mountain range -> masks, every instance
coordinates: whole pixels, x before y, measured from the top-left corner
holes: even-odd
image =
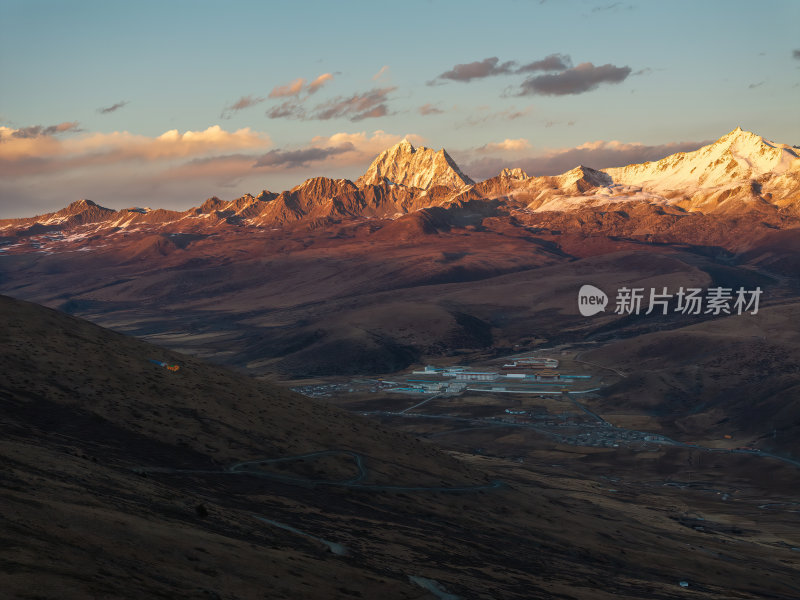
[[[150,230],[199,233],[239,227],[269,228],[300,225],[313,227],[361,218],[396,220],[436,208],[439,221],[453,224],[463,220],[464,213],[504,216],[525,220],[548,220],[552,213],[602,212],[664,214],[670,220],[689,215],[715,215],[730,218],[753,215],[773,227],[790,228],[800,217],[800,150],[787,144],[777,143],[738,128],[713,143],[695,151],[676,153],[658,161],[600,170],[581,165],[558,176],[530,177],[519,168],[505,169],[495,177],[476,183],[463,173],[446,151],[414,146],[406,139],[381,153],[356,181],[315,177],[287,191],[276,193],[265,190],[255,196],[247,194],[228,202],[213,196],[197,207],[184,211],[145,208],[107,209],[87,199],[79,200],[56,212],[24,219],[0,220],[0,241],[8,252],[29,236],[75,231],[84,233],[84,237],[70,236],[66,239],[73,243],[99,232]],[[66,241],[53,236],[49,242]]]
[[[266,191],[229,201],[213,198],[185,212],[139,208],[111,211],[85,199],[49,215],[0,222],[0,293],[43,304],[170,348],[240,368],[253,375],[283,379],[392,373],[426,361],[479,359],[556,344],[605,344],[622,340],[616,355],[631,357],[629,343],[672,330],[684,332],[691,343],[704,348],[715,316],[672,313],[659,317],[616,314],[611,307],[588,320],[579,313],[574,299],[582,284],[591,283],[612,296],[622,286],[762,288],[762,313],[790,314],[800,295],[800,197],[798,149],[736,129],[708,146],[650,163],[600,171],[582,165],[559,176],[533,177],[514,167],[484,181],[473,183],[444,151],[416,148],[406,140],[383,152],[357,181],[314,178],[279,194]],[[735,422],[759,435],[770,429],[776,403],[793,412],[798,381],[771,377],[774,370],[794,372],[794,349],[783,333],[762,325],[736,343],[747,349],[751,335],[762,336],[757,357],[744,349],[724,359],[736,372],[710,376],[718,367],[719,351],[702,354],[689,364],[667,346],[652,342],[664,386],[644,397],[632,378],[603,394],[634,406],[646,397],[668,431],[696,434]],[[774,448],[793,448],[791,418]],[[749,405],[771,407],[763,412],[727,411]],[[723,414],[712,427],[699,416]]]

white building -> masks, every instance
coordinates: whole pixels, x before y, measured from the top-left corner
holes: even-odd
[[[453,373],[457,381],[493,381],[495,380],[500,376],[494,372],[461,371]]]

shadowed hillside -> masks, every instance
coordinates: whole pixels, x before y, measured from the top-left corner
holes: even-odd
[[[792,552],[767,533],[743,546],[727,547],[726,537],[703,537],[702,544],[713,551],[683,559],[686,545],[699,534],[686,527],[672,500],[650,491],[613,494],[574,472],[547,467],[509,468],[509,463],[438,450],[433,445],[253,379],[117,334],[55,311],[0,296],[0,397],[3,403],[2,452],[2,590],[17,598],[149,597],[154,598],[433,598],[414,578],[430,580],[460,598],[673,598],[678,579],[691,578],[696,598],[790,598],[796,593]],[[787,483],[795,476],[789,467],[774,465]],[[771,577],[754,582],[751,567]],[[149,360],[180,368],[171,371]]]

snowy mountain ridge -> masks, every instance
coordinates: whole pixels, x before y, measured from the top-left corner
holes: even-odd
[[[641,186],[653,190],[666,191],[691,188],[705,189],[728,185],[747,179],[758,179],[768,175],[780,175],[790,171],[800,170],[800,152],[790,145],[767,141],[759,135],[737,128],[715,142],[691,152],[673,154],[658,161],[602,170],[616,183]]]
[[[634,206],[649,206],[659,210],[733,216],[756,212],[765,218],[785,222],[800,220],[800,151],[793,146],[769,141],[753,133],[737,128],[713,143],[691,152],[679,152],[657,161],[600,170],[581,165],[560,175],[529,177],[521,168],[504,169],[496,176],[475,184],[445,151],[414,146],[406,139],[379,154],[364,174],[355,181],[315,177],[279,194],[264,190],[256,197],[246,194],[229,202],[215,197],[185,211],[134,208],[113,210],[82,199],[59,211],[23,219],[0,220],[0,242],[15,247],[15,236],[40,235],[88,226],[95,232],[143,229],[176,232],[197,232],[235,227],[278,228],[295,224],[315,227],[325,223],[367,218],[394,220],[418,211],[432,208],[458,211],[470,204],[469,214],[566,213],[585,211],[627,211]]]

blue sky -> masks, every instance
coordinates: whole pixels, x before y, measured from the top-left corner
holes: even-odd
[[[491,176],[502,166],[522,166],[535,174],[568,170],[573,159],[598,168],[649,159],[718,138],[739,125],[772,140],[800,144],[800,1],[619,2],[586,0],[479,2],[410,1],[401,3],[332,2],[75,1],[0,0],[4,31],[0,39],[0,218],[43,213],[85,196],[113,208],[135,205],[187,208],[214,194],[227,199],[266,188],[280,192],[314,175],[356,178],[379,150],[408,135],[413,143],[445,148],[476,180]],[[555,69],[534,66],[555,54],[563,64]]]

